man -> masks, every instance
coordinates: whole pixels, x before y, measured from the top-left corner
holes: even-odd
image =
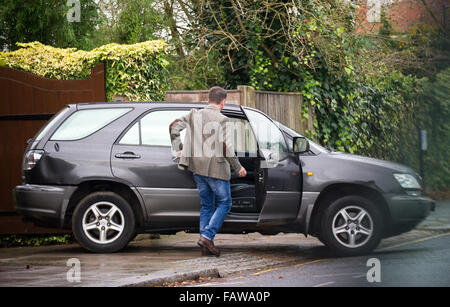
[[[179,166],[191,171],[196,182],[201,202],[200,219],[200,237],[198,244],[202,249],[202,255],[212,254],[220,257],[220,250],[215,246],[213,241],[232,205],[230,186],[230,164],[240,177],[246,177],[246,171],[235,155],[232,143],[233,131],[228,124],[228,118],[221,113],[225,103],[227,93],[222,87],[211,87],[209,93],[208,106],[201,110],[192,109],[190,113],[172,122],[169,127],[172,147],[177,153],[179,160]],[[180,139],[180,132],[187,127],[187,129],[183,145]],[[214,207],[217,202],[217,209]]]

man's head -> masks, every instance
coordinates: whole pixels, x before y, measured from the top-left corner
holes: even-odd
[[[218,86],[214,86],[209,90],[209,94],[208,103],[216,105],[221,111],[223,108],[226,100],[227,94],[226,90]]]

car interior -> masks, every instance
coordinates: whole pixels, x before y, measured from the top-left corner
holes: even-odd
[[[230,182],[231,188],[232,202],[233,204],[231,210],[232,212],[255,213],[260,211],[257,200],[257,192],[259,189],[257,186],[257,174],[259,170],[259,163],[256,139],[250,126],[246,119],[230,117],[230,121],[234,123],[236,128],[234,137],[235,153],[238,157],[241,164],[247,171],[247,176],[243,178],[239,177],[236,171],[231,168],[231,177]]]

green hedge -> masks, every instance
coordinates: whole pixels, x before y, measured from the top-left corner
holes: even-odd
[[[106,66],[106,84],[107,100],[111,102],[115,95],[124,96],[133,101],[147,101],[163,99],[167,84],[168,75],[167,66],[168,46],[163,40],[155,40],[129,45],[110,44],[88,51],[78,50],[74,48],[61,49],[45,45],[38,42],[24,43],[17,43],[20,49],[10,52],[0,52],[0,66],[6,66],[26,71],[46,78],[63,79],[78,79],[89,78],[91,69],[98,64],[103,62]]]
[[[450,187],[450,161],[449,157],[450,145],[450,68],[447,68],[436,75],[435,80],[423,80],[421,87],[422,91],[418,97],[419,103],[416,108],[415,112],[417,115],[418,120],[421,124],[418,128],[427,130],[428,147],[427,151],[424,155],[424,170],[425,182],[430,189],[436,191],[449,191]]]
[[[36,235],[28,234],[30,235],[24,234],[26,235],[0,235],[0,248],[13,247],[30,247],[37,246],[52,245],[69,244],[74,242],[74,238],[72,234],[65,234],[61,235],[51,234],[44,234]]]

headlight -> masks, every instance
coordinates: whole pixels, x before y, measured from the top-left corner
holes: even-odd
[[[421,189],[421,187],[415,177],[409,174],[393,174],[394,178],[398,181],[401,186],[406,189]]]

